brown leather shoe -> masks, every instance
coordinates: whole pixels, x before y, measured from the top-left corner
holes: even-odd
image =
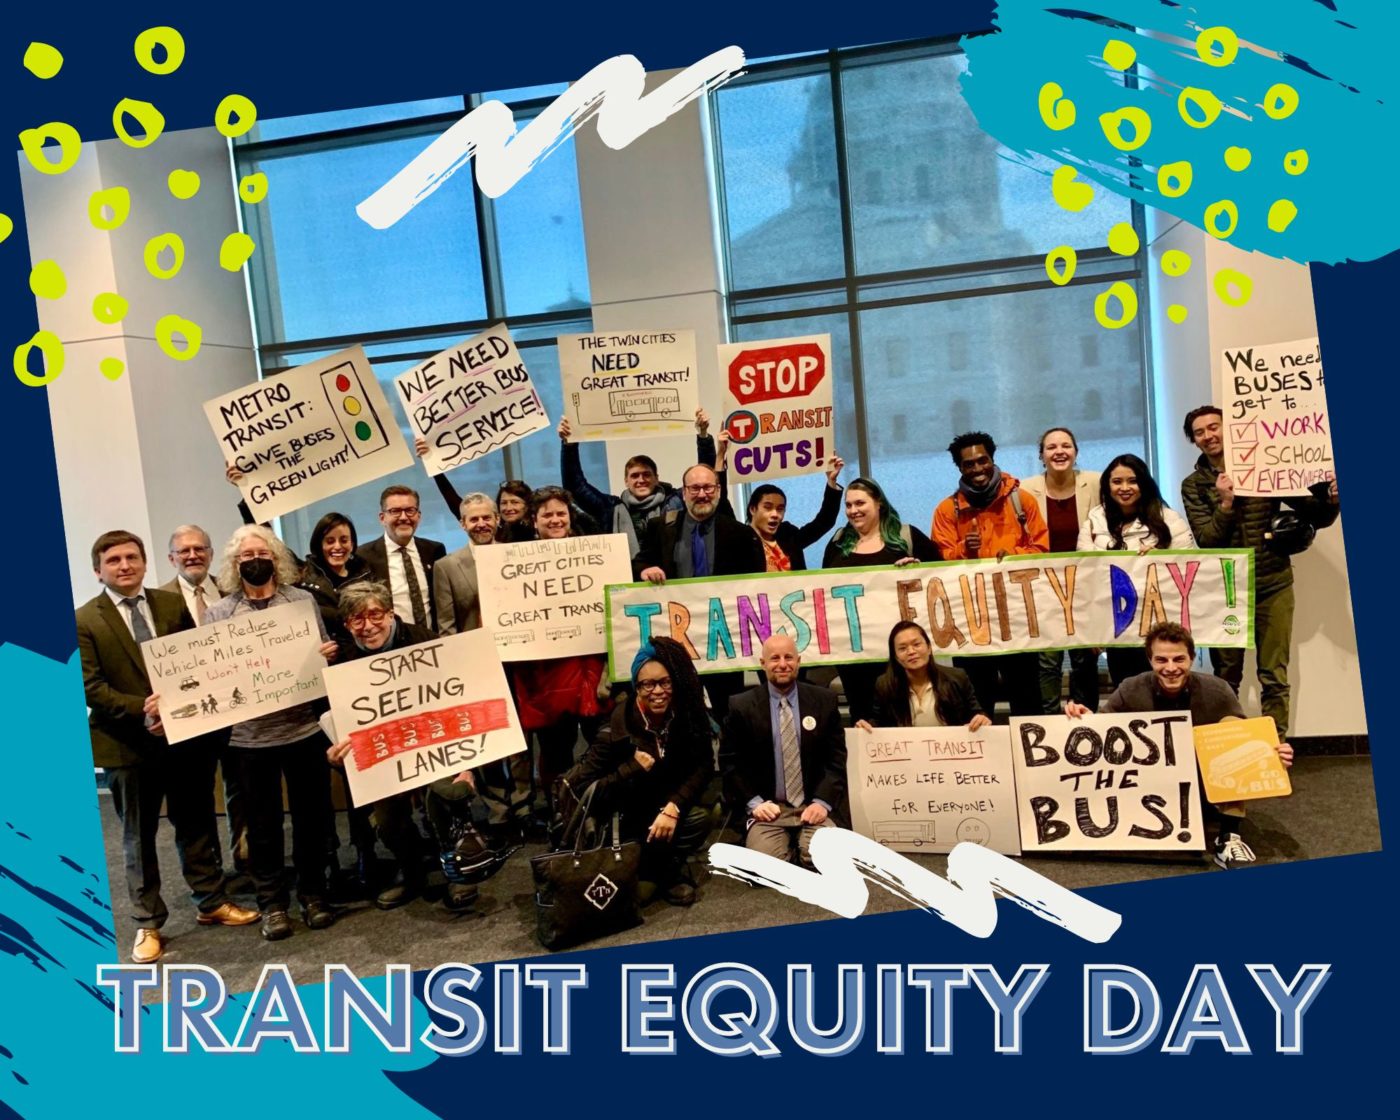
[[[243,908],[230,901],[226,901],[212,911],[199,913],[196,924],[205,925],[243,926],[257,922],[260,916],[258,911]]]
[[[154,963],[161,958],[163,951],[163,945],[160,933],[156,929],[139,928],[137,932],[135,941],[131,954],[131,960],[139,964]]]

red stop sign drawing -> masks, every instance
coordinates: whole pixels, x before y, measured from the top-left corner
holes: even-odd
[[[742,350],[728,365],[729,390],[739,403],[745,404],[806,395],[814,390],[826,375],[826,361],[821,347],[816,342],[801,342],[792,344]]]

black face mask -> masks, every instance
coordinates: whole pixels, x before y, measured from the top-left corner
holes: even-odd
[[[259,587],[264,586],[271,581],[275,574],[275,565],[273,559],[260,557],[239,561],[239,572],[241,580],[250,586]]]

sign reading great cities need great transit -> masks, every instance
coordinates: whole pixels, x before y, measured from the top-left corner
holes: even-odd
[[[227,463],[242,472],[239,489],[257,521],[266,521],[412,465],[413,458],[362,348],[358,345],[208,401],[203,407]]]
[[[896,622],[911,618],[927,628],[937,652],[967,655],[1082,647],[1139,646],[1150,627],[1167,620],[1187,627],[1201,646],[1252,647],[1252,550],[1211,550],[1046,554],[895,567],[852,568],[679,580],[607,588],[610,670],[614,681],[624,678],[641,643],[656,633],[685,644],[701,673],[757,668],[762,641],[775,632],[792,636],[806,665],[885,661],[888,634]]]
[[[558,347],[565,416],[570,420],[572,441],[610,440],[643,436],[684,434],[690,430],[699,401],[695,333],[692,329],[560,335]]]
[[[751,482],[823,471],[828,458],[835,453],[830,336],[826,334],[719,346],[719,365],[723,391],[724,428],[730,436],[729,465],[731,482]]]
[[[1333,481],[1335,474],[1319,342],[1316,337],[1285,343],[1226,350],[1222,352],[1221,381],[1226,470],[1239,496],[1304,496],[1315,483]]]

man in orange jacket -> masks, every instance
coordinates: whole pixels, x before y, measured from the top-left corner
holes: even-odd
[[[1021,490],[1017,479],[1001,473],[994,461],[996,446],[991,436],[983,432],[969,432],[955,437],[948,449],[962,476],[958,489],[936,507],[930,533],[944,560],[1003,557],[1007,555],[1045,553],[1049,548],[1048,529],[1035,498]],[[969,675],[982,710],[992,716],[1000,693],[1006,697],[1011,715],[1035,715],[1040,709],[1038,652],[1023,652],[955,659],[955,664]]]

